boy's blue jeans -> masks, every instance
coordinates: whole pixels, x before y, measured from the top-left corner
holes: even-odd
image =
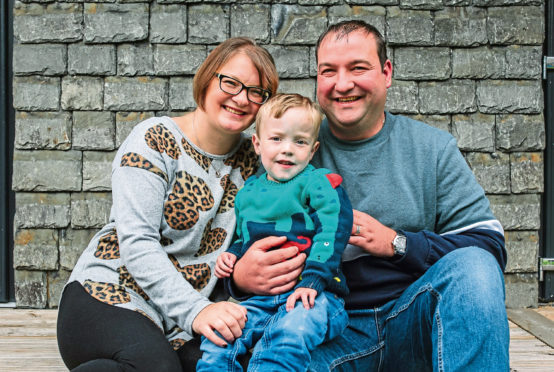
[[[254,346],[248,369],[250,371],[306,371],[310,362],[310,351],[322,343],[333,338],[342,333],[348,322],[343,299],[329,292],[324,292],[317,295],[313,309],[306,310],[303,306],[301,301],[297,301],[295,308],[288,313],[285,308],[286,301],[291,292],[274,296],[255,296],[241,303],[247,310],[248,319],[241,337],[231,343],[225,348],[221,348],[204,338],[201,345],[202,359],[198,362],[196,371],[243,371],[237,360],[238,356],[246,353],[250,348]]]
[[[494,257],[483,249],[472,247],[455,250],[443,257],[405,291],[402,296],[378,308],[364,310],[348,311],[349,325],[342,335],[318,347],[313,353],[309,371],[449,371],[509,371],[509,331],[504,302],[505,295],[503,275]]]

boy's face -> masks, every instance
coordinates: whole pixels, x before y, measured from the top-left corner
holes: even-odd
[[[300,107],[294,107],[287,110],[281,118],[266,117],[259,131],[259,137],[255,134],[252,138],[256,153],[260,156],[263,165],[268,174],[268,179],[277,182],[282,182],[290,180],[302,171],[308,165],[319,145],[315,138],[314,125],[307,109]]]

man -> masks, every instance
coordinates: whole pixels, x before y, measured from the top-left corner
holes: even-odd
[[[421,371],[430,370],[509,371],[509,334],[504,302],[504,288],[502,272],[506,263],[503,229],[490,210],[488,201],[458,149],[451,135],[405,117],[393,115],[384,111],[387,91],[392,79],[392,63],[387,59],[384,40],[375,28],[363,22],[350,21],[331,26],[319,39],[317,47],[317,98],[326,116],[320,132],[320,148],[312,162],[340,174],[354,209],[354,224],[349,244],[343,255],[343,268],[351,294],[345,299],[350,323],[343,335],[321,346],[312,353],[311,371],[346,370]],[[297,272],[298,258],[283,262],[276,260],[276,252],[266,252],[268,246],[277,241],[260,241],[258,251],[238,262],[234,274],[234,283],[243,292],[266,293],[287,288],[293,279],[289,274]],[[265,273],[259,280],[248,274],[248,266],[265,267]],[[293,256],[286,250],[280,258]]]

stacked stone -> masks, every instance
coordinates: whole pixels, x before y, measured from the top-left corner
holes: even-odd
[[[544,6],[541,0],[286,0],[278,1],[116,0],[20,0],[14,5],[14,106],[17,113],[13,181],[16,198],[14,261],[17,305],[23,307],[57,307],[62,286],[91,236],[107,221],[111,203],[110,166],[116,150],[136,122],[155,115],[175,115],[194,108],[191,87],[193,74],[212,48],[230,36],[250,36],[266,46],[274,56],[281,79],[280,91],[301,93],[315,99],[315,41],[328,24],[347,19],[362,19],[375,25],[387,38],[394,67],[393,84],[389,91],[387,110],[416,118],[452,133],[492,204],[492,208],[506,230],[509,259],[506,277],[508,306],[528,306],[536,304],[538,296],[537,269],[545,139],[541,69],[542,44],[544,37]]]

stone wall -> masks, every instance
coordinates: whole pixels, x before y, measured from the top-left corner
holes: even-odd
[[[110,164],[116,150],[136,122],[154,115],[183,112],[194,107],[191,91],[192,75],[211,49],[229,36],[248,35],[266,46],[274,56],[282,79],[280,91],[301,93],[315,99],[315,72],[314,43],[327,25],[345,19],[364,19],[386,34],[394,67],[393,84],[389,91],[387,109],[422,120],[452,133],[492,204],[492,208],[506,230],[509,259],[506,277],[508,306],[533,306],[538,300],[537,268],[545,139],[541,63],[544,34],[544,2],[537,0],[284,0],[280,1],[94,0],[20,0],[14,6],[14,55],[13,104],[16,111],[13,186],[16,196],[14,263],[17,306],[24,307],[57,307],[60,291],[79,255],[94,232],[107,221],[110,205]]]

